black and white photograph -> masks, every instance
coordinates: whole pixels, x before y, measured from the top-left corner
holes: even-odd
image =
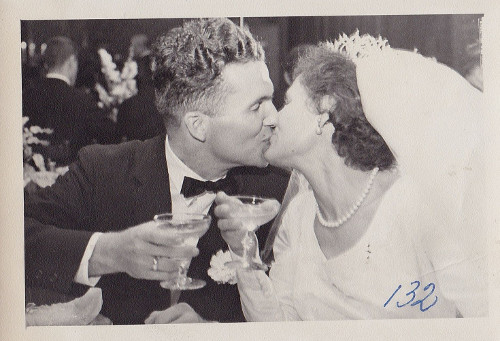
[[[17,163],[15,193],[8,206],[15,213],[16,279],[16,330],[22,339],[68,338],[70,332],[77,339],[127,339],[287,339],[308,340],[339,339],[495,339],[499,288],[496,254],[499,242],[494,187],[495,151],[491,133],[497,123],[491,119],[488,84],[493,77],[485,48],[491,23],[487,8],[404,13],[339,11],[331,4],[327,11],[280,13],[189,11],[135,15],[132,10],[112,15],[106,2],[102,13],[94,16],[53,11],[43,16],[19,14],[17,35],[8,38],[17,43],[15,108],[8,113],[14,124],[7,129],[23,132],[9,154]]]

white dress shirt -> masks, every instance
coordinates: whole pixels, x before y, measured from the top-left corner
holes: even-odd
[[[206,192],[192,198],[186,198],[180,193],[183,181],[185,176],[193,178],[202,181],[207,181],[192,170],[180,160],[170,147],[167,135],[165,142],[165,155],[169,177],[169,181],[172,206],[172,213],[200,213],[207,214],[216,196],[214,192]],[[99,237],[103,233],[97,232],[92,235],[90,239],[81,261],[80,266],[74,278],[74,282],[90,286],[95,286],[101,277],[88,277],[88,269],[89,261]],[[216,181],[222,178],[210,179],[212,181]]]
[[[69,78],[61,74],[52,72],[53,73],[48,73],[46,74],[46,78],[59,79],[63,81],[69,85],[71,86]]]

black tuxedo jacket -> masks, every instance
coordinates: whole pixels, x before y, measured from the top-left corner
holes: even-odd
[[[82,286],[74,284],[73,280],[90,237],[96,231],[118,231],[151,220],[155,214],[172,211],[167,168],[165,161],[164,135],[143,142],[135,141],[113,146],[91,146],[81,149],[77,162],[70,166],[70,171],[52,186],[25,197],[25,275],[27,287],[40,287],[76,296],[84,293]],[[180,300],[188,303],[205,319],[221,321],[244,321],[236,285],[218,284],[212,281],[207,274],[210,258],[218,249],[227,249],[214,220],[210,229],[199,241],[200,254],[192,260],[189,273],[208,282],[204,289],[182,293]],[[139,280],[121,273],[103,276],[97,286],[102,287],[104,304],[101,313],[109,318],[116,324],[140,324],[152,311],[166,309],[170,302],[170,293],[161,287],[157,281]],[[239,187],[237,191],[244,194],[254,194],[282,199],[288,180],[287,174],[271,168],[262,169],[242,168],[233,170],[227,175],[234,177]],[[270,224],[258,230],[259,242],[263,245]]]
[[[42,78],[33,86],[23,91],[23,115],[30,118],[28,125],[37,125],[43,128],[54,128],[53,134],[46,136],[53,146],[68,144],[68,150],[66,155],[46,155],[61,163],[68,163],[75,160],[78,151],[81,147],[91,144],[94,140],[101,143],[108,143],[117,141],[114,124],[106,117],[106,113],[100,110],[90,96],[59,79],[49,78]]]

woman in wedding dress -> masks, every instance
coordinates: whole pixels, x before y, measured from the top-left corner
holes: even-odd
[[[363,48],[346,53],[346,45],[323,43],[314,48],[298,64],[282,110],[264,122],[275,129],[265,156],[271,164],[294,169],[290,186],[296,188],[281,216],[273,248],[275,260],[268,275],[262,270],[237,270],[238,286],[245,315],[249,321],[415,318],[486,316],[488,310],[487,299],[486,230],[482,212],[484,192],[481,129],[481,94],[457,73],[445,66],[413,52],[391,49],[370,37],[366,38],[375,51],[363,55]],[[230,215],[233,199],[220,193],[217,198],[220,229],[229,246],[235,251],[238,221]]]

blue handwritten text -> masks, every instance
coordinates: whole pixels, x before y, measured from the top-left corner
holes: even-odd
[[[396,307],[402,308],[408,305],[412,306],[419,306],[419,308],[422,312],[426,311],[437,303],[438,297],[434,294],[434,299],[432,303],[424,307],[424,302],[434,293],[435,287],[435,283],[430,283],[425,286],[422,291],[426,296],[420,299],[415,300],[417,295],[417,291],[421,285],[420,281],[414,281],[410,283],[413,288],[405,294],[408,298],[406,302],[403,303],[399,301],[396,301]],[[384,307],[386,307],[402,287],[400,284],[384,304]]]

